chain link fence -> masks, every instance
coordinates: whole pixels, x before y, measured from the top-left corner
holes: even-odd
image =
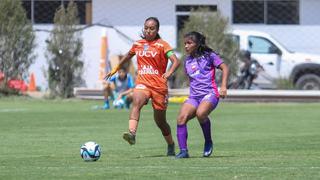
[[[102,31],[106,31],[109,45],[108,52],[108,59],[112,59],[112,56],[124,54],[129,50],[133,41],[139,39],[144,21],[147,17],[152,16],[158,17],[160,21],[160,36],[170,43],[172,47],[177,48],[179,39],[179,31],[184,27],[184,23],[188,20],[191,10],[206,7],[212,12],[219,11],[230,20],[230,30],[235,29],[261,31],[269,34],[287,49],[293,51],[299,51],[305,53],[309,53],[320,54],[320,24],[319,13],[320,2],[316,0],[229,0],[219,1],[203,0],[199,1],[193,0],[188,0],[184,1],[180,0],[175,1],[165,0],[155,0],[151,2],[146,0],[133,1],[117,0],[119,1],[103,0],[76,0],[74,1],[78,6],[80,25],[79,30],[83,31],[83,37],[84,49],[83,56],[86,66],[85,74],[88,87],[96,87],[97,78],[98,76],[96,71],[99,67],[100,51],[100,40]],[[40,81],[42,74],[38,69],[43,69],[46,63],[43,54],[45,46],[45,40],[52,27],[54,14],[57,8],[61,5],[66,5],[70,0],[21,0],[23,6],[26,10],[27,17],[31,20],[37,33],[37,40],[38,46],[36,51],[38,55],[36,63],[30,71],[38,71],[37,79]],[[44,77],[38,84],[41,86],[46,86]],[[316,59],[318,64],[320,59]]]

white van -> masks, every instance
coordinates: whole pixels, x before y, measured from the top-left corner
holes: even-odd
[[[270,35],[266,33],[256,31],[238,30],[232,31],[233,37],[239,44],[240,50],[247,50],[251,52],[251,56],[259,62],[263,67],[265,71],[269,78],[274,79],[283,78],[292,80],[293,84],[297,89],[310,90],[320,90],[320,55],[292,52],[287,49]],[[270,85],[273,82],[269,80]]]

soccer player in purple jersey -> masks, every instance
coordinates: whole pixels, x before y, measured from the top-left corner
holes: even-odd
[[[211,136],[211,123],[208,115],[216,108],[220,97],[223,98],[227,96],[227,79],[229,71],[227,66],[213,50],[206,45],[205,36],[197,32],[193,31],[188,33],[184,36],[184,43],[187,56],[184,63],[185,70],[190,82],[190,94],[188,98],[181,107],[177,120],[177,135],[180,151],[176,158],[189,158],[187,143],[187,138],[188,134],[187,127],[187,122],[196,116],[202,129],[205,141],[203,153],[203,157],[209,157],[213,151],[213,142]],[[216,68],[222,69],[222,82],[219,92],[215,80],[215,72]]]

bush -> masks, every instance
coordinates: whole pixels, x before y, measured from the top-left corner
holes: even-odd
[[[33,62],[35,57],[32,53],[35,43],[34,44],[35,35],[32,28],[32,25],[26,16],[26,13],[21,4],[21,0],[1,0],[0,7],[0,24],[1,22],[0,31],[0,71],[5,75],[0,85],[0,92],[5,92],[5,94],[16,94],[20,91],[9,90],[7,82],[11,79],[21,79],[23,77],[28,75],[28,70],[30,66]]]
[[[201,8],[197,10],[192,10],[188,21],[185,22],[184,27],[179,33],[179,39],[178,50],[182,55],[182,60],[185,57],[184,52],[184,48],[183,35],[191,31],[198,31],[206,36],[206,41],[207,45],[220,55],[220,56],[229,67],[231,76],[236,75],[238,65],[236,60],[238,55],[239,49],[238,45],[234,42],[231,36],[227,34],[229,30],[228,20],[221,15],[220,12],[211,12],[206,8]],[[186,77],[183,66],[180,66],[176,73],[175,86],[180,88],[188,85],[186,82]],[[220,70],[217,74],[217,78],[218,84],[220,81]]]
[[[77,8],[76,4],[72,1],[70,1],[67,8],[61,6],[57,11],[54,18],[54,28],[50,35],[49,39],[47,41],[47,50],[46,57],[48,61],[48,74],[47,74],[50,93],[50,97],[54,97],[69,98],[73,96],[73,88],[77,86],[83,82],[83,79],[81,77],[83,70],[83,63],[80,59],[82,52],[82,44],[81,33],[76,28],[79,23],[77,16],[78,16]]]
[[[294,84],[293,86],[292,80],[285,78],[279,78],[274,80],[276,85],[277,90],[278,89],[282,89],[289,90],[295,89]]]

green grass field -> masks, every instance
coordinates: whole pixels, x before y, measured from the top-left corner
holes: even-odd
[[[202,158],[203,139],[201,129],[196,120],[189,121],[189,151],[192,158],[186,159],[176,159],[165,156],[167,146],[153,120],[152,110],[150,105],[143,108],[137,136],[137,145],[129,146],[122,138],[122,133],[127,130],[128,122],[128,110],[92,110],[91,106],[103,103],[99,101],[63,100],[38,100],[23,98],[1,98],[0,103],[0,179],[140,179],[180,179],[184,180],[195,179],[320,179],[320,104],[296,103],[241,103],[237,104],[221,102],[216,111],[210,115],[213,120],[214,130],[215,149],[214,156],[207,158]],[[101,145],[102,155],[98,162],[84,162],[80,156],[80,145],[92,139]],[[180,105],[176,104],[170,104],[167,115],[175,139],[176,125],[175,121]]]

